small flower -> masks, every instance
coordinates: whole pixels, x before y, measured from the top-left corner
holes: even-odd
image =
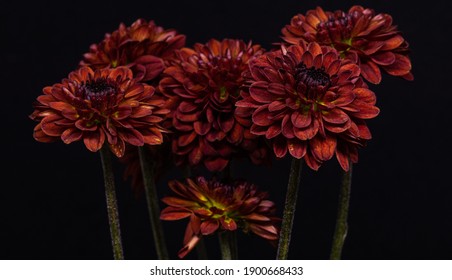
[[[194,180],[188,179],[185,185],[177,181],[170,181],[169,186],[177,196],[171,197],[166,197],[162,199],[169,206],[161,211],[161,220],[177,220],[185,218],[190,218],[190,222],[187,226],[184,239],[184,246],[179,252],[179,257],[182,258],[192,250],[203,235],[209,235],[218,230],[225,230],[234,231],[241,228],[244,232],[252,232],[270,241],[274,241],[278,239],[279,231],[276,224],[280,220],[274,216],[275,208],[275,204],[271,201],[267,200],[267,193],[258,191],[257,187],[252,184],[244,182],[236,182],[231,185],[222,184],[216,181],[207,181],[204,177],[199,177]]]
[[[263,53],[263,49],[258,45],[247,44],[240,40],[226,39],[222,41],[211,40],[206,44],[196,44],[193,49],[186,48],[176,52],[178,62],[167,68],[159,85],[160,91],[169,98],[169,103],[172,110],[172,125],[175,133],[172,137],[172,149],[178,165],[187,163],[192,166],[203,164],[211,171],[222,171],[233,156],[249,156],[253,162],[257,164],[267,160],[267,149],[263,142],[249,132],[240,121],[234,115],[236,101],[240,99],[240,89],[243,81],[242,74],[247,68],[248,62],[258,55]]]
[[[103,145],[106,140],[114,154],[119,157],[123,156],[126,142],[137,147],[146,144],[154,145],[162,143],[162,134],[165,130],[159,125],[169,111],[161,108],[165,101],[155,96],[153,87],[145,84],[136,82],[133,78],[132,71],[124,66],[113,69],[105,69],[93,70],[89,67],[83,67],[69,74],[69,77],[61,82],[43,89],[44,94],[38,97],[34,111],[30,117],[39,123],[34,130],[34,138],[41,142],[50,142],[60,139],[67,144],[80,140],[84,141],[85,146],[91,151],[98,151]]]
[[[250,62],[247,85],[242,92],[243,100],[237,102],[237,115],[246,118],[252,117],[251,133],[264,136],[271,141],[275,155],[280,158],[285,156],[287,151],[294,157],[299,159],[304,158],[308,166],[316,171],[323,162],[328,160],[335,154],[344,171],[349,169],[349,157],[353,162],[357,162],[357,148],[363,145],[372,137],[365,121],[378,115],[379,109],[375,107],[376,99],[375,94],[369,90],[360,77],[360,68],[349,60],[343,60],[335,49],[314,43],[307,44],[302,43],[268,53]]]
[[[143,19],[138,19],[129,28],[121,23],[118,29],[111,34],[106,34],[104,40],[98,44],[91,45],[89,52],[85,54],[83,59],[79,65],[87,65],[95,69],[109,67],[114,68],[118,66],[126,66],[131,68],[136,78],[143,81],[149,81],[161,74],[168,60],[173,58],[174,50],[179,49],[185,45],[185,36],[179,34],[174,30],[166,30],[161,27],[156,25],[153,21],[148,22]]]
[[[298,14],[292,18],[290,25],[286,25],[282,30],[283,38],[287,43],[296,44],[301,40],[308,42],[317,42],[322,45],[332,46],[340,52],[341,57],[350,59],[361,67],[361,75],[369,82],[377,84],[382,80],[380,68],[392,76],[399,76],[408,80],[412,80],[413,76],[411,72],[411,62],[408,56],[409,51],[408,44],[397,29],[390,15],[382,13],[377,15],[372,9],[366,9],[360,6],[353,6],[346,12],[340,11],[330,12],[318,7],[314,10],[309,10],[306,15]]]

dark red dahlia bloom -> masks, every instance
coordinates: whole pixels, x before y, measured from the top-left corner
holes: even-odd
[[[185,218],[190,218],[190,222],[187,226],[184,239],[184,246],[179,252],[179,257],[182,258],[194,248],[202,235],[209,235],[218,230],[224,230],[234,231],[241,228],[244,232],[252,232],[267,240],[274,241],[278,239],[279,235],[279,230],[276,224],[281,220],[274,215],[275,211],[275,204],[267,199],[268,194],[264,192],[259,191],[255,185],[244,182],[236,182],[231,185],[222,184],[216,181],[208,181],[202,177],[199,177],[194,180],[188,179],[186,184],[175,181],[170,182],[169,186],[177,196],[163,198],[163,202],[170,206],[162,210],[161,215],[161,220],[177,220]]]
[[[173,58],[174,50],[182,48],[185,44],[185,36],[179,34],[174,30],[170,29],[166,30],[161,27],[156,25],[153,21],[148,22],[143,19],[137,19],[130,27],[120,24],[119,28],[111,34],[106,34],[104,40],[98,44],[91,45],[89,53],[84,54],[84,58],[79,65],[87,65],[96,69],[108,67],[127,66],[132,69],[136,78],[143,81],[150,81],[160,74],[164,70],[165,64],[169,59]]]
[[[299,14],[293,17],[290,24],[285,26],[282,30],[283,38],[287,43],[296,44],[301,40],[308,42],[315,42],[327,46],[332,46],[339,51],[342,57],[350,59],[360,66],[362,76],[371,83],[378,84],[381,80],[381,69],[393,76],[399,76],[408,80],[412,80],[413,76],[411,72],[411,62],[408,56],[409,51],[408,44],[397,29],[390,15],[382,13],[377,15],[372,9],[366,9],[360,6],[352,6],[347,13],[339,10],[334,12],[324,11],[321,7],[308,11],[305,15]]]
[[[129,68],[121,67],[113,69],[105,69],[93,70],[89,67],[83,67],[71,73],[68,78],[50,87],[45,87],[42,95],[38,97],[35,106],[35,110],[30,117],[39,123],[34,130],[34,138],[41,142],[50,142],[60,139],[67,144],[80,140],[84,141],[85,146],[91,151],[98,151],[106,141],[116,156],[120,157],[124,154],[125,142],[138,147],[147,144],[154,145],[162,143],[162,134],[165,130],[159,125],[170,110],[161,108],[165,102],[154,95],[154,87],[136,82],[133,78],[132,72]]]
[[[349,60],[343,60],[335,49],[314,43],[307,44],[302,43],[268,53],[250,62],[249,66],[250,70],[247,86],[242,92],[243,100],[237,102],[237,115],[244,118],[252,117],[251,132],[257,135],[262,135],[271,140],[276,157],[284,157],[288,151],[295,158],[304,158],[306,162],[312,169],[317,170],[322,163],[336,154],[338,160],[344,170],[349,170],[349,157],[353,162],[357,162],[357,149],[372,137],[364,120],[378,116],[379,110],[375,105],[376,101],[375,94],[369,90],[360,77],[360,67]]]
[[[266,161],[268,153],[263,141],[251,134],[235,116],[235,102],[240,99],[240,88],[243,82],[242,72],[246,70],[250,60],[263,52],[262,48],[258,45],[247,44],[240,40],[226,39],[222,41],[211,40],[206,44],[196,44],[193,49],[186,48],[176,52],[178,62],[166,69],[159,86],[163,94],[169,97],[169,103],[172,110],[172,125],[175,132],[172,136],[172,148],[178,165],[188,163],[193,166],[203,164],[211,171],[220,171],[225,168],[232,156],[248,155],[255,164]]]

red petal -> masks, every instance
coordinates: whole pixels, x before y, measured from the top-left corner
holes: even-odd
[[[142,84],[134,84],[134,85],[127,89],[127,91],[125,95],[125,98],[128,99],[138,95],[138,94],[142,93],[144,89]]]
[[[394,63],[396,59],[396,56],[391,52],[379,52],[371,56],[372,61],[378,64],[379,65],[389,65]]]
[[[313,170],[318,170],[321,164],[316,158],[309,153],[306,153],[304,159],[307,165]]]
[[[273,123],[273,120],[270,119],[271,116],[269,111],[268,110],[268,105],[265,105],[260,107],[253,113],[252,118],[253,122],[258,125],[263,126],[267,126]]]
[[[380,49],[383,50],[393,50],[399,47],[405,41],[403,37],[399,35],[398,35],[389,39],[384,42],[384,46]]]
[[[269,83],[260,81],[258,82],[253,83],[249,89],[250,96],[255,100],[262,103],[269,103],[275,100],[275,97],[267,90],[268,84]]]
[[[311,114],[309,112],[303,113],[301,113],[297,111],[296,111],[292,113],[291,118],[292,123],[294,127],[303,128],[304,128],[310,125],[312,120],[311,118],[312,118]]]
[[[110,149],[113,153],[114,154],[119,158],[123,156],[125,152],[125,143],[122,139],[118,139],[116,144],[111,144],[109,145]]]
[[[194,122],[193,127],[196,133],[200,135],[205,135],[210,131],[211,127],[212,124],[208,122],[199,121],[195,121],[197,122]]]
[[[329,111],[322,111],[322,119],[326,121],[333,124],[343,124],[349,121],[349,117],[345,112],[340,109],[339,109],[336,108]]]
[[[321,137],[316,137],[312,139],[311,139],[309,143],[310,145],[310,149],[312,153],[318,160],[323,161],[329,160],[334,154],[336,149],[336,145],[337,143],[336,138],[332,137],[323,138]]]
[[[193,142],[197,135],[195,132],[191,132],[193,133],[181,135],[177,140],[177,143],[178,145],[183,147],[188,145]]]
[[[248,220],[264,222],[269,221],[271,221],[272,220],[268,217],[267,216],[255,213],[251,213],[251,214],[244,216],[243,217]]]
[[[371,61],[368,61],[364,63],[361,63],[360,67],[361,69],[361,73],[364,78],[370,82],[374,84],[379,84],[381,81],[381,73],[379,68],[378,67],[375,63]]]
[[[336,157],[340,165],[344,171],[348,171],[350,166],[349,159],[348,151],[348,147],[346,146],[340,147],[339,149],[339,146],[336,152]]]
[[[134,129],[126,129],[119,134],[122,139],[126,142],[132,145],[137,146],[143,146],[144,144],[144,138],[142,134],[138,131]]]
[[[208,220],[202,222],[200,228],[202,235],[209,235],[216,231],[219,227],[219,224],[217,220]]]
[[[291,118],[289,115],[285,115],[282,121],[282,133],[286,138],[291,139],[295,137],[294,130],[294,128],[290,119]]]
[[[144,55],[146,56],[142,56],[135,61],[136,64],[140,64],[144,66],[145,71],[144,75],[143,80],[146,81],[153,79],[163,72],[164,68],[164,64],[163,60],[157,57],[150,55]]]
[[[356,88],[352,91],[356,98],[363,102],[367,103],[370,105],[374,105],[376,102],[376,96],[374,92],[366,88]]]
[[[277,158],[282,158],[286,155],[287,151],[287,142],[284,138],[280,138],[273,142],[273,150]]]
[[[220,220],[221,224],[223,228],[227,230],[232,231],[236,230],[238,227],[236,223],[233,219],[229,218],[223,218],[221,219]]]
[[[73,142],[77,141],[81,139],[83,134],[82,131],[79,130],[75,128],[69,128],[62,133],[61,138],[65,144],[69,144]]]
[[[276,83],[270,83],[267,88],[268,92],[269,92],[275,95],[281,95],[281,96],[286,94],[285,88],[282,84]],[[274,96],[273,99],[275,98]]]
[[[271,139],[281,134],[281,125],[279,124],[275,124],[271,126],[266,130],[265,136],[267,139]]]
[[[193,235],[192,237],[184,246],[178,253],[178,257],[180,258],[184,258],[189,252],[193,250],[193,249],[199,241],[200,239],[200,237],[196,235]]]
[[[295,158],[300,159],[305,156],[307,150],[307,146],[306,142],[298,141],[294,139],[295,140],[288,141],[288,145],[287,145],[289,153]]]
[[[98,130],[94,132],[89,132],[85,133],[83,138],[85,146],[87,147],[87,149],[93,152],[96,152],[101,149],[101,148],[104,143],[105,139],[105,135],[102,130]]]
[[[228,160],[221,158],[217,158],[213,159],[209,159],[204,161],[204,164],[208,170],[212,172],[217,171],[221,171],[226,167],[229,162]]]
[[[152,107],[150,106],[145,106],[143,105],[133,110],[131,117],[136,118],[140,118],[151,115],[152,113]]]
[[[162,220],[166,220],[170,221],[174,220],[178,220],[189,217],[192,213],[191,212],[187,210],[182,208],[169,206],[170,207],[167,207],[161,211],[160,218]]]
[[[198,165],[201,160],[203,156],[203,154],[201,148],[198,146],[196,146],[189,154],[189,163],[192,165]]]
[[[250,230],[257,235],[263,238],[270,240],[277,240],[278,238],[278,231],[275,226],[271,225],[263,225],[251,223],[249,226]]]
[[[307,140],[312,138],[318,133],[319,129],[319,124],[317,121],[313,121],[311,125],[305,128],[300,128],[294,127],[294,134],[298,139],[303,140]]]
[[[165,203],[170,206],[173,206],[177,208],[189,208],[198,206],[200,205],[196,202],[180,198],[174,197],[165,197],[161,200]]]
[[[44,118],[41,122],[41,128],[44,133],[49,136],[53,136],[58,137],[68,128],[66,127],[60,126],[55,123],[63,119],[61,116],[52,114]]]
[[[395,54],[396,58],[395,62],[393,64],[386,66],[383,67],[385,71],[392,75],[397,76],[403,76],[408,74],[411,70],[411,62],[409,58],[405,56],[399,54]]]
[[[184,113],[190,113],[194,111],[199,108],[194,104],[189,102],[184,101],[180,103],[178,109],[179,110]]]
[[[163,136],[161,132],[158,128],[153,127],[149,127],[149,128],[144,130],[140,130],[141,135],[142,133],[144,143],[151,145],[158,145],[162,143],[163,141]]]
[[[269,112],[272,112],[281,110],[285,108],[286,108],[286,107],[285,103],[284,103],[280,101],[273,101],[273,102],[269,104],[268,108]]]

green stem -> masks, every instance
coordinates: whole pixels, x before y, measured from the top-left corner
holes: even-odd
[[[238,259],[238,253],[237,236],[236,231],[227,231],[220,233],[219,239],[220,237],[220,245],[223,259],[231,259],[235,260]],[[226,166],[222,172],[222,182],[229,185],[233,184],[232,159]]]
[[[107,209],[113,250],[114,259],[119,260],[123,260],[124,258],[121,237],[119,217],[117,203],[115,188],[113,169],[112,165],[111,156],[108,146],[104,145],[100,150],[101,160],[103,172],[105,189]]]
[[[335,230],[333,238],[333,242],[330,257],[330,259],[335,260],[341,259],[342,250],[347,235],[347,231],[348,227],[347,224],[347,220],[349,208],[351,188],[352,174],[352,166],[350,163],[350,167],[349,171],[345,172],[342,179],[342,183],[339,196],[336,224]]]
[[[165,260],[169,259],[169,258],[162,226],[160,219],[160,210],[158,197],[154,177],[154,169],[155,167],[147,152],[144,146],[139,148],[139,154],[146,196],[148,211],[150,219],[154,241],[158,259]]]
[[[285,206],[283,214],[283,218],[281,227],[280,236],[277,254],[277,260],[285,260],[288,258],[288,254],[292,230],[296,207],[298,193],[301,175],[302,165],[302,159],[293,158],[291,164],[290,172],[286,196]]]
[[[222,258],[224,260],[232,260],[237,259],[237,251],[236,232],[230,231],[219,232],[219,240]]]

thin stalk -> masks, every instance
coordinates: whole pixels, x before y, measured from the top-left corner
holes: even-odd
[[[100,150],[101,161],[102,165],[104,180],[106,199],[107,209],[113,250],[114,260],[123,260],[124,258],[121,237],[120,225],[119,218],[115,187],[113,170],[111,158],[111,154],[109,150],[108,146],[104,145]]]
[[[284,212],[283,213],[283,218],[281,227],[280,236],[277,254],[277,260],[286,260],[288,257],[289,247],[291,238],[291,234],[292,230],[296,207],[298,193],[301,175],[302,165],[302,159],[293,158],[291,164],[290,172],[286,196]]]
[[[154,241],[158,259],[165,260],[169,259],[169,257],[166,245],[165,238],[162,225],[160,219],[160,210],[158,196],[155,183],[154,176],[154,169],[155,167],[146,150],[145,147],[139,147],[139,154],[146,196],[148,212],[150,219]]]
[[[352,164],[350,164],[350,169],[346,172],[343,175],[339,198],[338,206],[336,223],[331,252],[330,259],[335,260],[341,259],[342,250],[347,234],[348,227],[347,222],[348,213],[349,209],[351,188],[352,176]]]
[[[234,231],[225,231],[219,233],[219,240],[222,258],[224,260],[232,260],[237,259],[237,255],[238,249],[237,251],[236,232]]]
[[[232,260],[238,259],[238,253],[237,236],[235,231],[226,231],[219,234],[220,241],[220,246],[222,254],[223,259],[234,259]],[[231,185],[233,183],[232,164],[232,159],[227,165],[222,172],[222,179],[223,183]]]

